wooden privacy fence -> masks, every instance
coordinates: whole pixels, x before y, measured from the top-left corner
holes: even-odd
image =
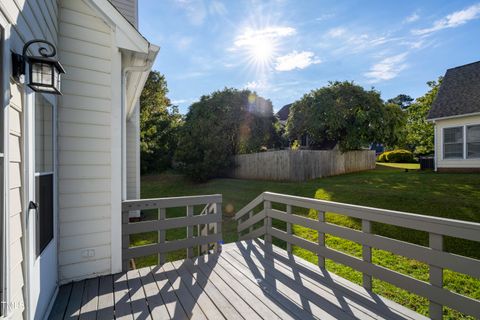
[[[480,260],[450,253],[443,251],[443,241],[445,236],[480,242],[480,224],[476,223],[366,207],[273,193],[265,192],[234,215],[238,225],[239,240],[253,239],[263,236],[267,244],[271,244],[273,237],[287,242],[287,252],[292,253],[292,245],[298,246],[317,254],[319,267],[324,268],[326,258],[350,267],[363,273],[363,285],[367,290],[372,290],[372,276],[385,281],[415,294],[428,298],[430,302],[430,317],[434,319],[442,319],[442,306],[447,306],[480,319],[480,301],[450,291],[443,287],[443,270],[448,269],[480,279]],[[425,282],[372,263],[372,247],[427,263],[430,269],[429,282]],[[371,222],[375,222],[403,227],[428,232],[429,236],[429,247],[414,244],[371,233]],[[326,233],[362,244],[362,259],[341,252],[325,246],[325,237]],[[325,222],[325,212],[337,213],[360,219],[362,224],[361,231]],[[316,230],[318,234],[318,242],[313,242],[292,234],[292,224]],[[292,214],[292,207],[317,210],[318,216],[317,220],[298,215]],[[286,232],[272,226],[272,218],[286,223]],[[286,211],[272,209],[272,203],[285,205]]]
[[[371,169],[375,169],[375,152],[370,150],[351,151],[343,153],[336,150],[281,150],[279,151],[273,151],[249,154],[236,155],[234,159],[235,167],[232,171],[231,176],[235,178],[246,179],[278,180],[283,181],[305,181],[311,179]]]
[[[182,249],[187,249],[187,258],[192,258],[194,254],[194,248],[198,247],[200,255],[206,253],[212,248],[218,251],[222,238],[222,194],[210,195],[149,199],[131,200],[123,201],[122,206],[122,271],[128,271],[130,259],[154,254],[158,254],[159,264],[165,263],[165,253]],[[139,233],[154,232],[158,232],[158,242],[156,243],[133,247],[130,246],[130,235]],[[155,208],[158,212],[158,219],[136,222],[129,222],[129,211],[151,210]],[[186,238],[178,240],[166,241],[166,231],[172,229],[182,228],[186,228]],[[186,216],[182,217],[166,218],[166,210],[169,208],[177,208],[180,207],[186,207]],[[203,210],[197,215],[194,214],[194,206],[204,205]],[[194,227],[197,226],[197,235],[194,237]]]

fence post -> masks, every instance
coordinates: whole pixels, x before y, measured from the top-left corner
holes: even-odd
[[[159,230],[158,233],[158,243],[160,244],[165,243],[166,237],[165,239],[166,230]],[[159,208],[158,211],[158,220],[165,220],[166,216],[166,209],[164,208]],[[159,253],[158,256],[158,260],[160,265],[164,264],[166,260],[165,257],[165,253]]]
[[[270,217],[268,212],[271,207],[271,202],[269,201],[264,201],[264,209],[266,217],[265,220],[264,225],[265,223],[265,244],[267,245],[271,245],[272,243],[272,237],[270,233],[270,229],[272,226],[272,218]]]
[[[188,225],[187,228],[187,239],[189,239],[193,238],[193,225]],[[194,211],[194,207],[192,206],[187,206],[187,217],[193,217]],[[191,259],[192,257],[193,259],[193,247],[189,247],[188,249],[187,247],[187,258]]]
[[[287,223],[287,234],[290,235],[292,234],[292,224],[288,222]],[[289,215],[293,214],[292,213],[292,209],[291,205],[287,205],[286,208],[286,213]],[[290,242],[287,242],[287,253],[290,254],[292,253],[292,247]]]
[[[323,232],[317,231],[318,233],[318,245],[321,247],[325,247],[325,235]],[[325,268],[325,257],[319,253],[317,254],[318,258],[318,266],[321,268]],[[325,219],[325,212],[321,211],[318,211],[318,220],[320,223],[324,223]]]
[[[443,288],[443,269],[439,267],[433,265],[429,265],[429,276],[431,285],[439,288]],[[430,299],[429,310],[429,314],[430,318],[435,320],[442,319],[443,315],[443,306],[431,300]],[[443,251],[443,236],[438,234],[429,233],[429,247],[433,250]]]
[[[366,245],[362,245],[362,253],[363,261],[370,263],[372,262],[371,247]],[[372,290],[372,278],[369,274],[363,273],[363,287],[368,290]],[[362,222],[362,232],[367,233],[371,233],[371,222],[363,219]]]
[[[129,211],[122,211],[122,263],[122,271],[125,272],[129,270],[129,261],[125,257],[129,247],[129,242],[130,238],[128,234],[126,234],[124,226],[125,227],[129,222]]]

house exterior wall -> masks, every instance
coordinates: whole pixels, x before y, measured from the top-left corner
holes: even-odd
[[[9,246],[8,267],[9,280],[7,279],[10,296],[9,316],[13,319],[23,319],[25,308],[25,272],[24,227],[23,223],[25,211],[23,194],[24,188],[23,165],[25,160],[23,149],[24,132],[23,128],[24,92],[23,86],[12,82],[7,93],[10,97],[7,115],[5,119],[8,137],[8,146],[6,146],[6,167],[8,164],[8,172],[6,176],[7,204],[6,213],[9,217],[9,237],[7,241]],[[32,39],[45,39],[56,45],[58,25],[57,20],[57,0],[1,0],[0,5],[0,14],[8,23],[8,36],[6,40],[12,51],[21,53],[24,43]]]
[[[120,109],[120,105],[113,105],[112,96],[120,93],[120,87],[113,88],[112,71],[121,67],[113,64],[113,42],[112,29],[99,18],[92,9],[82,1],[74,0],[61,0],[59,11],[59,57],[67,73],[62,79],[62,96],[58,107],[59,207],[59,277],[61,283],[111,272],[111,224],[112,214],[121,214],[112,210],[112,158],[112,134],[113,108]]]
[[[137,28],[138,28],[138,0],[110,0],[110,1],[122,14],[125,18]]]
[[[472,115],[474,116],[469,116],[446,119],[440,119],[435,121],[435,146],[436,164],[436,168],[440,171],[459,171],[455,169],[480,169],[480,159],[443,159],[443,129],[450,127],[460,126],[476,124],[480,124],[480,115]]]

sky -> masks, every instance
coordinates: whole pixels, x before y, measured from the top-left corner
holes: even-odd
[[[179,106],[181,114],[188,112],[188,107],[202,96],[227,87],[247,88],[272,101],[277,112],[283,105],[294,102],[310,91],[327,85],[329,81],[353,81],[367,89],[374,87],[385,100],[402,93],[416,98],[428,91],[427,81],[434,80],[445,73],[446,69],[480,60],[480,1],[365,1],[273,0],[269,1],[251,0],[139,0],[139,18],[140,32],[151,42],[161,47],[153,69],[165,74],[172,103]]]

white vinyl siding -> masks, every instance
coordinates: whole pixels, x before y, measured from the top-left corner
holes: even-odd
[[[9,217],[9,233],[8,246],[9,257],[8,274],[10,286],[10,310],[9,315],[13,319],[21,319],[25,318],[24,309],[25,304],[24,291],[25,249],[23,245],[24,241],[23,228],[24,215],[23,200],[23,176],[22,172],[24,157],[22,150],[23,146],[23,134],[22,123],[24,103],[23,94],[23,88],[16,84],[10,83],[10,100],[8,112],[8,119],[4,119],[8,124],[8,139],[9,147],[6,151],[8,162],[8,179],[7,183],[8,204],[7,213]],[[15,52],[21,53],[25,42],[34,39],[45,39],[56,45],[57,41],[58,22],[57,17],[57,0],[1,0],[0,13],[11,25],[9,40],[10,49]],[[34,45],[31,50],[35,51],[38,47]]]
[[[111,167],[112,75],[112,31],[83,1],[75,0],[60,0],[59,58],[67,73],[62,79],[62,91],[58,111],[59,211],[59,274],[61,283],[111,272],[111,239],[110,235],[111,223]],[[84,253],[86,249],[95,251],[94,257],[87,257]]]
[[[109,0],[127,20],[131,23],[137,28],[138,28],[138,0]]]
[[[470,116],[446,119],[440,119],[435,121],[436,130],[435,131],[435,144],[436,164],[437,168],[480,168],[480,158],[469,158],[467,154],[468,144],[468,137],[466,133],[468,127],[480,125],[480,115],[472,115]],[[463,134],[463,152],[462,157],[454,159],[449,159],[444,157],[444,129],[453,128],[456,127],[461,127],[464,133]]]

